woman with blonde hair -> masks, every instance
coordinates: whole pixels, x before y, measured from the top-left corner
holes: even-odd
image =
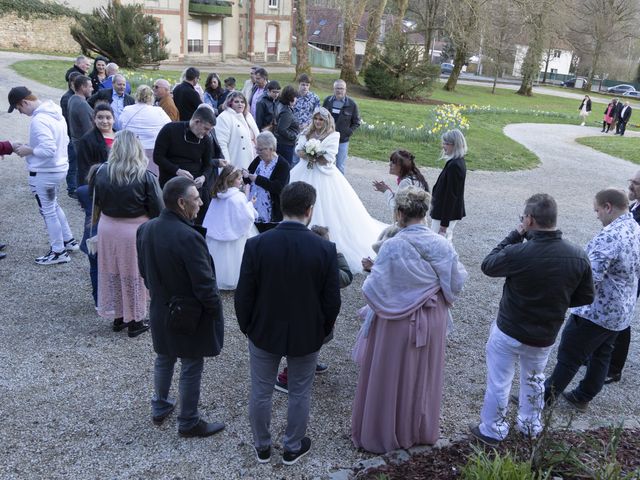
[[[94,192],[95,210],[99,211],[99,221],[97,229],[98,243],[98,313],[101,317],[113,319],[113,331],[120,331],[127,328],[129,337],[136,337],[150,328],[143,320],[147,315],[147,290],[138,270],[136,243],[136,233],[139,226],[151,218],[158,216],[163,207],[162,194],[155,176],[147,170],[147,160],[140,142],[131,131],[125,130],[117,133],[106,163],[95,166],[90,179],[90,190]]]
[[[249,110],[247,100],[241,92],[233,91],[227,97],[224,104],[224,111],[218,116],[215,130],[217,139],[220,145],[225,159],[231,164],[240,169],[246,169],[255,157],[255,142],[259,132],[255,121]]]
[[[372,245],[386,225],[371,217],[350,184],[335,165],[340,135],[335,129],[334,119],[327,109],[320,107],[314,111],[310,125],[299,137],[295,149],[301,161],[290,171],[290,182],[303,181],[316,187],[317,197],[310,223],[327,226],[332,233],[332,240],[346,258],[352,273],[362,270],[361,259],[374,255]]]
[[[153,160],[153,153],[155,142],[159,132],[165,124],[172,121],[160,106],[153,106],[154,96],[152,89],[146,85],[140,85],[137,89],[135,95],[136,103],[125,107],[120,115],[118,119],[118,128],[124,130],[128,130],[134,133],[140,141],[144,149],[145,154],[148,160],[147,168],[158,177],[158,167]]]
[[[214,262],[218,288],[222,290],[233,290],[237,287],[246,240],[256,235],[257,231],[254,222],[258,217],[258,213],[254,207],[255,197],[250,201],[246,199],[250,188],[249,184],[244,186],[242,171],[228,164],[222,169],[213,187],[213,197],[202,224],[207,230],[206,239],[209,250]]]
[[[352,411],[352,440],[355,446],[379,454],[419,444],[433,444],[439,439],[439,424],[443,385],[446,334],[450,308],[459,294],[468,275],[451,243],[428,228],[425,218],[429,208],[430,194],[412,185],[397,192],[395,199],[395,213],[396,221],[401,230],[382,244],[377,258],[362,288],[367,305],[361,312],[364,321],[354,347],[353,358],[361,366]]]

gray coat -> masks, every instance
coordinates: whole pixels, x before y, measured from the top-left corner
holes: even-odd
[[[178,357],[195,358],[219,355],[223,345],[224,321],[221,302],[215,278],[215,272],[205,239],[205,229],[192,225],[170,210],[164,209],[160,216],[147,222],[139,227],[137,234],[137,245],[139,270],[151,295],[150,317],[153,345],[156,353]],[[171,297],[175,295],[194,298],[200,301],[203,308],[199,323],[194,335],[176,334],[168,329],[169,309],[167,305]]]

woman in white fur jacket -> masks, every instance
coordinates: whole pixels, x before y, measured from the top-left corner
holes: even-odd
[[[232,165],[241,169],[246,169],[249,165],[256,155],[255,148],[255,141],[259,131],[254,119],[249,111],[246,99],[241,92],[234,91],[230,93],[225,101],[225,109],[217,118],[217,122],[215,128],[216,136],[226,160]]]

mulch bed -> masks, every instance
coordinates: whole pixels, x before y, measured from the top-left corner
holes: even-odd
[[[357,479],[376,480],[421,480],[428,479],[447,480],[460,479],[462,467],[473,452],[475,442],[459,441],[441,449],[435,449],[423,454],[413,456],[410,460],[399,465],[386,465],[359,475]],[[562,456],[574,452],[586,468],[578,468],[568,460],[562,461],[554,467],[553,474],[559,476],[564,480],[580,480],[590,478],[601,478],[588,472],[609,462],[605,456],[606,448],[612,437],[612,428],[600,428],[600,429],[581,432],[564,430],[551,433],[549,446]],[[620,466],[621,474],[626,475],[635,472],[638,476],[628,478],[640,478],[640,429],[629,429],[622,432],[616,451],[616,459]],[[518,435],[512,435],[495,450],[503,454],[509,451],[518,459],[527,459],[531,450],[531,443]],[[545,452],[550,454],[550,448]]]

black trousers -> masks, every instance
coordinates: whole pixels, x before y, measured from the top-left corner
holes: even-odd
[[[625,365],[629,350],[631,334],[630,336],[631,327],[629,326],[624,330],[620,331],[614,345],[614,349],[612,353],[607,376],[610,377],[616,375],[621,375],[623,369]]]

